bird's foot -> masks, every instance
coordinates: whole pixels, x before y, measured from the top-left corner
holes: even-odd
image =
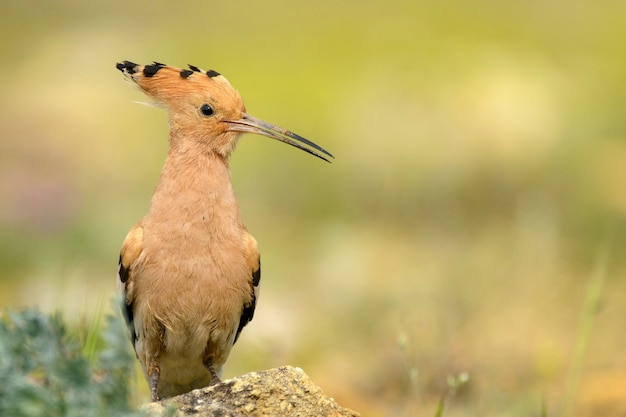
[[[159,399],[157,392],[157,387],[160,374],[159,368],[155,368],[150,371],[149,380],[150,385],[151,397],[152,402],[156,402],[160,400]]]
[[[213,365],[212,361],[209,359],[204,362],[204,367],[208,370],[212,377],[210,385],[214,385],[218,384],[222,382],[220,378]]]

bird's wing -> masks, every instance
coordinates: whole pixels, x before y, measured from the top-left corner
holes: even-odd
[[[122,312],[127,324],[130,334],[131,341],[134,347],[137,339],[136,330],[134,324],[134,315],[133,308],[134,298],[133,265],[140,255],[142,251],[143,229],[138,222],[129,232],[124,240],[120,254],[118,270],[118,287],[122,295],[123,301],[121,306]]]
[[[244,304],[238,328],[233,343],[236,342],[242,330],[248,322],[252,321],[259,293],[259,288],[261,276],[261,272],[260,255],[258,250],[257,243],[253,236],[246,232],[244,236],[246,247],[246,260],[248,265],[251,296],[251,301],[245,304]]]

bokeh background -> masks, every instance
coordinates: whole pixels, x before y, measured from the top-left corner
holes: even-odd
[[[126,59],[143,64],[155,60],[181,67],[188,63],[222,72],[241,93],[251,114],[295,131],[321,144],[337,156],[332,165],[263,137],[244,136],[232,159],[233,179],[246,224],[259,242],[263,258],[262,294],[254,321],[244,332],[225,368],[225,377],[287,364],[302,367],[329,395],[366,416],[433,416],[443,398],[446,416],[541,415],[609,416],[626,414],[626,3],[621,1],[315,1],[216,2],[2,0],[0,8],[0,307],[34,305],[48,311],[62,309],[74,327],[88,322],[113,297],[119,247],[129,227],[145,213],[166,152],[167,125],[164,111],[132,103],[146,98],[125,84],[114,63]],[[137,377],[137,403],[148,399],[145,383]]]

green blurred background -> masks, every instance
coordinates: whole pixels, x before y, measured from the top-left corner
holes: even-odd
[[[146,98],[125,84],[114,63],[126,59],[143,64],[154,60],[181,67],[189,63],[223,73],[244,97],[249,113],[313,139],[337,156],[331,165],[282,144],[256,136],[244,136],[232,159],[233,179],[246,224],[259,242],[264,264],[263,289],[255,318],[232,352],[224,377],[287,364],[301,366],[329,395],[366,416],[433,416],[440,398],[446,398],[446,416],[511,415],[557,415],[564,410],[578,416],[626,414],[626,3],[622,1],[342,1],[188,2],[96,0],[34,1],[3,0],[0,7],[0,306],[36,305],[46,310],[62,309],[75,326],[87,321],[113,296],[119,247],[130,226],[145,213],[166,152],[167,125],[164,111],[132,103]],[[137,402],[148,399],[145,383],[138,378]],[[453,381],[466,372],[470,381],[455,390]],[[585,300],[599,290],[599,303],[587,309]]]

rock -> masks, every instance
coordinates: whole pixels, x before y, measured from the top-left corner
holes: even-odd
[[[359,417],[358,413],[340,406],[331,398],[327,397],[300,368],[286,366],[259,372],[254,372],[208,387],[194,390],[185,394],[158,402],[149,404],[144,407],[154,416],[172,415],[166,413],[169,408],[174,407],[178,410],[173,415],[177,417],[190,416],[201,417],[288,416],[309,417],[329,416],[336,417]]]

